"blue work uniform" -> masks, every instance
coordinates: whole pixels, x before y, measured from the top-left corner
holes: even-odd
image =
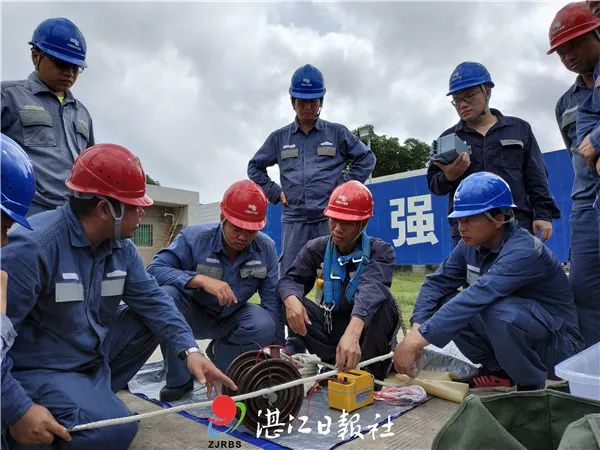
[[[250,161],[247,171],[249,178],[261,186],[270,202],[276,205],[280,200],[280,193],[284,192],[288,203],[282,210],[282,250],[280,270],[282,275],[286,272],[303,246],[311,239],[328,234],[327,219],[323,214],[330,195],[337,185],[350,180],[357,180],[364,183],[370,175],[376,163],[376,158],[369,148],[344,126],[317,118],[312,129],[307,133],[303,132],[297,119],[292,123],[272,133]],[[279,166],[281,187],[267,175],[267,168],[276,164]]]
[[[284,336],[281,304],[276,297],[276,285],[278,277],[277,256],[274,241],[260,231],[249,246],[237,255],[235,260],[231,261],[225,252],[222,239],[222,226],[218,224],[191,225],[183,229],[169,246],[157,253],[148,268],[148,272],[155,277],[162,288],[174,299],[176,304],[189,323],[197,339],[213,339],[214,361],[216,366],[226,373],[231,362],[242,353],[273,344],[283,344]],[[201,289],[192,289],[185,287],[198,273],[228,283],[238,302],[229,306],[220,306],[217,297]],[[167,363],[167,387],[179,387],[191,379],[184,363],[168,350],[164,356]],[[260,294],[261,306],[247,302],[256,292]]]
[[[11,347],[13,343],[16,336],[16,333],[12,324],[12,323],[5,314],[0,314],[0,328],[1,338],[0,345],[1,359],[3,359],[8,351]]]
[[[594,67],[593,77],[595,81],[595,85],[590,96],[587,97],[579,106],[576,117],[577,127],[577,146],[579,146],[587,135],[590,135],[590,141],[600,157],[600,128],[598,124],[600,120],[600,58]]]
[[[543,158],[530,126],[526,121],[515,117],[505,116],[495,109],[490,110],[498,120],[483,137],[478,131],[468,127],[462,119],[454,126],[445,131],[441,136],[454,133],[471,147],[472,153],[470,157],[471,164],[462,177],[454,181],[448,181],[440,168],[433,164],[428,165],[427,179],[430,190],[436,195],[448,195],[448,212],[453,212],[453,197],[458,186],[463,179],[476,172],[487,171],[502,177],[509,184],[516,206],[515,215],[520,225],[531,232],[533,220],[541,219],[551,222],[553,218],[560,218],[560,212],[549,190],[546,169]],[[458,223],[456,219],[448,219],[452,228],[451,234],[455,243],[459,241]]]
[[[597,296],[600,291],[600,229],[597,212],[594,208],[597,187],[600,182],[600,178],[595,169],[587,165],[578,153],[576,117],[579,107],[590,97],[592,90],[586,87],[580,75],[571,87],[561,96],[556,106],[556,118],[565,144],[571,158],[575,176],[571,197],[573,202],[570,218],[571,241],[570,254],[570,269],[569,278],[578,312],[580,330],[588,347],[600,340],[600,303]]]
[[[1,85],[1,132],[16,141],[27,153],[32,163],[36,179],[36,190],[33,202],[28,212],[28,216],[46,210],[55,208],[65,203],[71,193],[65,185],[65,181],[70,175],[75,159],[87,147],[94,145],[94,138],[92,120],[87,108],[68,91],[61,103],[56,96],[39,78],[34,71],[26,80],[12,81],[3,81]]]
[[[306,297],[315,284],[317,277],[322,277],[324,258],[329,237],[325,236],[310,240],[302,249],[288,272],[280,279],[277,290],[281,302],[291,295],[299,298],[306,309],[311,324],[307,324],[307,334],[303,336],[297,335],[290,330],[290,337],[285,345],[291,353],[301,352],[306,349],[320,357],[322,361],[332,364],[336,363],[336,348],[352,317],[356,317],[364,321],[365,325],[360,340],[362,360],[370,359],[390,352],[395,344],[395,337],[399,324],[399,314],[390,289],[392,282],[395,263],[395,253],[391,245],[378,238],[369,237],[370,249],[370,257],[360,276],[358,286],[351,304],[346,298],[345,293],[352,274],[358,269],[354,263],[350,263],[340,291],[339,307],[332,311],[332,326],[330,334],[325,323],[323,308]],[[391,366],[390,360],[370,365],[366,368],[377,378],[381,380],[385,378]]]
[[[172,346],[174,353],[197,345],[189,327],[170,299],[146,270],[132,240],[107,240],[96,248],[92,246],[75,214],[68,204],[54,210],[41,213],[29,218],[34,231],[18,228],[11,235],[10,241],[2,250],[2,266],[11,275],[8,287],[8,314],[18,334],[12,347],[2,362],[2,416],[3,428],[18,421],[34,402],[45,406],[63,426],[70,428],[78,424],[132,415],[125,404],[112,393],[124,387],[158,345],[158,339]],[[127,449],[137,432],[137,424],[127,424],[74,433],[69,448],[94,449]],[[8,436],[12,448],[21,448]]]
[[[552,376],[555,365],[583,349],[583,339],[578,328],[576,309],[568,280],[557,257],[538,239],[513,222],[508,224],[500,242],[490,250],[477,246],[468,246],[461,240],[435,273],[427,277],[418,294],[411,322],[420,324],[419,331],[428,342],[442,348],[452,340],[472,362],[483,364],[483,370],[493,372],[504,370],[517,385],[543,387],[548,376]]]

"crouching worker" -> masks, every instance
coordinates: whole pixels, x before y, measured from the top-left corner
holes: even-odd
[[[488,172],[481,172],[471,175],[461,182],[454,196],[454,210],[448,217],[458,219],[461,240],[435,273],[427,277],[419,293],[411,320],[412,329],[396,349],[393,360],[398,373],[412,374],[421,349],[430,343],[443,348],[451,339],[471,361],[482,364],[481,376],[474,380],[476,386],[513,385],[523,390],[543,388],[548,377],[552,377],[554,365],[583,349],[583,341],[578,328],[574,301],[567,278],[557,258],[542,242],[517,224],[512,210],[515,206],[509,186],[501,177]]]
[[[302,352],[306,349],[320,357],[323,362],[334,364],[341,370],[353,369],[360,361],[390,352],[399,321],[398,311],[390,290],[395,262],[395,253],[391,246],[378,238],[368,237],[364,231],[373,212],[373,201],[370,191],[358,181],[349,181],[337,187],[332,193],[324,213],[329,219],[330,236],[319,237],[308,242],[297,256],[292,266],[278,283],[278,294],[283,301],[290,334],[286,347],[290,353]],[[389,360],[366,367],[378,379],[384,379],[391,366]],[[317,281],[317,302],[305,298]]]
[[[153,275],[166,293],[170,295],[192,328],[196,339],[212,339],[207,350],[209,356],[221,370],[226,371],[233,360],[242,353],[272,344],[283,344],[283,328],[282,307],[276,296],[276,287],[278,276],[278,258],[273,240],[260,231],[266,224],[267,199],[261,188],[251,180],[241,180],[228,187],[221,203],[221,219],[219,223],[190,226],[182,230],[169,247],[160,251],[148,267],[149,273]],[[167,365],[166,385],[160,390],[160,400],[168,402],[177,400],[193,388],[193,380],[182,361],[169,349],[162,349]],[[261,305],[247,303],[256,292],[260,295]]]
[[[67,429],[79,424],[132,415],[127,407],[113,392],[123,388],[157,346],[157,337],[185,358],[188,370],[201,382],[206,382],[210,389],[223,383],[236,386],[206,358],[199,353],[190,328],[170,299],[146,271],[132,241],[126,238],[133,236],[144,214],[143,208],[153,203],[146,194],[145,174],[137,157],[123,147],[99,143],[78,156],[66,185],[74,192],[68,203],[54,210],[40,213],[28,218],[33,232],[20,227],[10,235],[10,242],[2,250],[2,266],[10,275],[8,290],[8,314],[18,334],[11,349],[2,363],[2,422],[9,427],[8,448],[49,445],[59,449],[70,440],[69,449],[127,449],[137,432],[137,424],[126,424],[68,434]]]

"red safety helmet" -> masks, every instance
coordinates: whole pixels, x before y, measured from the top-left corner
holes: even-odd
[[[329,199],[328,205],[324,211],[324,215],[331,218],[348,221],[358,221],[367,219],[373,216],[374,202],[370,191],[361,183],[355,180],[344,183],[334,189]]]
[[[109,197],[125,204],[137,206],[149,206],[153,205],[153,200],[146,195],[146,180],[144,171],[138,157],[124,147],[113,144],[96,144],[79,155],[72,169],[71,177],[64,183],[73,191],[86,194]]]
[[[585,2],[574,2],[568,4],[559,10],[553,20],[550,26],[549,31],[550,48],[546,54],[550,54],[555,51],[558,47],[576,38],[594,30],[600,26],[600,19],[593,15],[589,10]]]
[[[249,180],[243,180],[233,183],[225,192],[221,204],[221,212],[227,221],[233,225],[244,230],[257,231],[262,229],[266,224],[267,199],[263,191],[259,185]]]

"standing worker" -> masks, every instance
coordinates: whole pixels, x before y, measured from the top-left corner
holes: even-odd
[[[12,81],[3,81],[1,87],[1,131],[15,141],[25,150],[32,162],[36,178],[36,192],[28,215],[55,208],[65,203],[70,195],[65,182],[78,155],[85,149],[94,144],[92,120],[87,108],[73,96],[71,89],[86,66],[86,41],[80,30],[67,18],[52,18],[39,23],[30,42],[32,61],[35,69],[26,80]]]
[[[595,83],[591,96],[579,107],[577,114],[577,138],[579,153],[589,166],[596,170],[596,173],[600,174],[600,128],[598,125],[600,122],[600,91]],[[586,1],[587,6],[594,16],[600,18],[600,1]],[[593,72],[593,79],[597,81],[600,75],[600,59],[596,65]],[[596,203],[600,221],[600,192],[597,197]]]
[[[593,69],[600,57],[600,20],[591,13],[584,2],[574,2],[565,6],[558,11],[549,28],[550,47],[548,54],[556,52],[567,69],[578,74],[573,84],[559,99],[556,106],[556,119],[567,150],[571,159],[575,175],[571,196],[573,202],[570,217],[570,265],[569,278],[578,312],[580,330],[588,346],[600,341],[600,304],[597,299],[600,288],[600,226],[594,204],[596,197],[596,189],[600,182],[600,177],[593,168],[588,165],[579,152],[577,145],[577,126],[576,117],[579,106],[589,98],[594,88]]]
[[[263,191],[257,184],[249,180],[241,180],[230,186],[224,194],[221,204],[220,223],[187,226],[180,232],[170,246],[157,253],[147,271],[155,277],[165,292],[171,297],[190,325],[197,339],[213,339],[207,349],[207,354],[222,371],[226,371],[233,360],[242,353],[273,344],[283,345],[284,341],[282,306],[276,295],[278,272],[276,248],[272,239],[260,231],[266,224],[267,200]],[[167,402],[176,401],[193,388],[193,379],[183,364],[172,351],[163,348],[163,354],[167,364],[166,385],[160,390],[160,400]],[[261,305],[249,303],[250,297],[259,292]]]
[[[545,163],[529,124],[522,119],[502,115],[497,109],[490,109],[489,102],[494,84],[488,71],[483,65],[475,62],[463,62],[457,66],[451,74],[447,96],[452,96],[452,103],[461,119],[458,123],[444,132],[441,136],[455,133],[459,139],[471,146],[472,154],[462,153],[452,162],[448,164],[434,161],[428,166],[427,177],[430,190],[436,195],[448,195],[448,213],[453,211],[453,195],[462,179],[473,173],[485,170],[501,176],[510,186],[516,203],[515,214],[517,220],[522,227],[546,240],[552,236],[552,218],[560,218],[560,213],[549,191]],[[452,240],[456,246],[459,239],[458,225],[456,219],[450,219]]]
[[[334,188],[345,181],[356,180],[363,182],[369,177],[377,161],[371,150],[343,125],[326,121],[319,118],[326,90],[322,73],[313,65],[305,65],[294,72],[289,90],[292,106],[296,114],[294,122],[272,133],[248,164],[248,176],[262,187],[272,204],[282,203],[282,253],[280,261],[280,273],[284,276],[301,249],[309,240],[329,233],[327,219],[323,214],[329,197]],[[281,187],[267,175],[267,167],[279,165]]]

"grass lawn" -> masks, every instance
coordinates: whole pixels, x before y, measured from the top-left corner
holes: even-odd
[[[400,310],[404,325],[407,329],[409,326],[409,320],[412,314],[413,306],[420,287],[425,277],[425,274],[414,273],[403,270],[395,270],[392,286],[392,293]],[[252,303],[259,303],[259,297],[256,293],[249,301]],[[313,290],[307,297],[314,299],[313,294]]]
[[[392,287],[392,292],[398,306],[405,327],[409,329],[409,320],[412,314],[414,304],[417,295],[425,277],[425,274],[415,273],[403,270],[395,270]]]

